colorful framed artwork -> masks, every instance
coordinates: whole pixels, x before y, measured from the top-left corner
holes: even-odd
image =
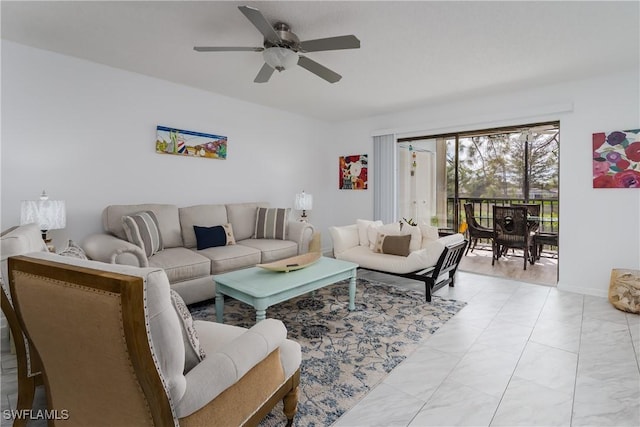
[[[218,159],[225,160],[227,156],[227,137],[199,132],[178,129],[162,126],[157,126],[156,153],[169,154],[185,156]]]
[[[366,154],[359,155],[341,156],[339,159],[339,189],[352,190],[366,190],[368,187],[368,155]]]
[[[592,134],[593,154],[593,188],[640,188],[640,129],[596,133]]]

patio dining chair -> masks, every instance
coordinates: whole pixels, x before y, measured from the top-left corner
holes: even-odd
[[[466,255],[475,248],[479,239],[486,239],[491,240],[492,246],[493,247],[494,230],[479,224],[474,215],[474,211],[473,204],[467,202],[464,206],[467,225],[468,225],[469,241],[465,255]]]
[[[507,249],[511,248],[523,250],[524,264],[524,270],[526,270],[528,261],[534,262],[532,255],[533,237],[527,218],[527,207],[522,206],[518,207],[514,206],[493,206],[494,226],[494,237],[492,265],[504,254]]]

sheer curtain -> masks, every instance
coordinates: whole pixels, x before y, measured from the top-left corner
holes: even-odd
[[[373,136],[373,164],[374,168],[373,172],[374,196],[374,220],[380,220],[387,224],[396,221],[396,146],[396,139],[394,134]]]

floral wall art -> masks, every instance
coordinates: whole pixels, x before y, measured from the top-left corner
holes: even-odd
[[[227,156],[227,137],[192,131],[178,129],[161,126],[157,126],[156,153],[219,159],[225,160]]]
[[[339,189],[356,190],[366,190],[368,187],[368,154],[357,155],[341,156],[339,159]]]
[[[593,149],[593,188],[640,188],[640,129],[594,133],[592,137]]]

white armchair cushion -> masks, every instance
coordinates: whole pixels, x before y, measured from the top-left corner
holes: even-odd
[[[211,322],[198,321],[194,323],[208,356],[190,371],[186,376],[187,385],[186,392],[181,400],[176,403],[176,411],[179,418],[187,416],[201,408],[241,378],[251,369],[284,343],[286,339],[286,329],[281,321],[274,319],[267,319],[260,322],[248,330],[232,326]],[[296,357],[289,354],[288,359]]]

